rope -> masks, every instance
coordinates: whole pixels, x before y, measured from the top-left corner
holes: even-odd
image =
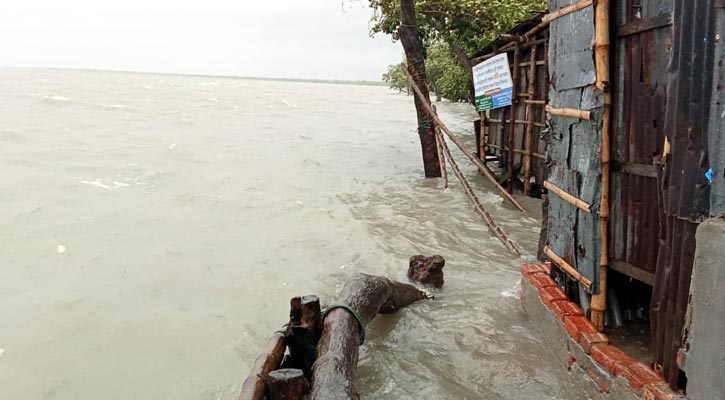
[[[405,24],[401,23],[399,26],[399,27],[410,28],[415,28],[418,26],[415,24]]]
[[[358,312],[351,307],[343,304],[332,304],[327,308],[323,314],[322,319],[323,323],[327,316],[332,310],[340,308],[344,309],[354,316],[357,321],[359,325],[360,342],[359,345],[363,345],[365,338],[365,326],[363,321],[361,317]]]

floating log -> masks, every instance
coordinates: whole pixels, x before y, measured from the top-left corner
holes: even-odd
[[[444,277],[443,268],[445,265],[445,259],[439,255],[435,255],[428,257],[421,255],[416,255],[410,258],[407,276],[412,280],[439,288],[444,284]]]
[[[301,400],[310,392],[310,385],[302,370],[296,369],[280,369],[270,372],[266,379],[269,393],[269,400]]]
[[[266,384],[264,380],[267,375],[273,370],[279,367],[282,361],[286,347],[286,334],[283,332],[276,332],[268,342],[264,352],[257,359],[248,376],[243,384],[239,400],[263,400],[266,392]]]
[[[340,304],[355,311],[357,315],[342,307],[337,307],[326,313],[323,323],[323,332],[318,347],[318,357],[313,369],[313,378],[311,400],[359,399],[357,362],[359,357],[359,347],[365,327],[378,313],[390,313],[419,300],[432,298],[431,294],[408,284],[392,281],[383,277],[360,274],[344,285],[339,298]]]

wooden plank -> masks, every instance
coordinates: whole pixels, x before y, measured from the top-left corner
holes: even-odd
[[[617,29],[617,36],[620,38],[663,27],[669,26],[673,24],[673,17],[671,13],[667,13],[655,17],[637,20],[621,25]]]
[[[653,273],[644,270],[633,265],[623,261],[611,260],[608,267],[614,270],[639,281],[651,286],[654,286],[655,282],[655,277]]]

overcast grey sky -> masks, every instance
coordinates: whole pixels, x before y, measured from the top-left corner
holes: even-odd
[[[25,0],[5,0],[0,8],[0,66],[92,68],[103,69],[183,73],[326,79],[379,80],[387,65],[401,60],[402,47],[384,35],[369,38],[368,27],[371,10],[366,7],[367,1],[355,2],[336,0]]]

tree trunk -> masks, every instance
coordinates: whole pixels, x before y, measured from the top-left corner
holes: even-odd
[[[415,4],[414,0],[401,0],[401,24],[399,28],[399,36],[405,52],[408,66],[408,70],[423,93],[425,100],[429,102],[428,80],[425,73],[424,49],[419,34],[416,23]],[[417,113],[418,129],[422,150],[425,174],[426,178],[441,177],[440,162],[438,156],[434,124],[431,116],[422,104],[422,100],[416,96],[414,100]]]
[[[318,347],[318,356],[313,368],[312,400],[320,400],[359,399],[357,367],[360,342],[360,326],[358,320],[347,309],[337,308],[329,312],[323,323],[323,332]],[[427,298],[433,298],[430,294],[411,285],[393,281],[383,277],[361,274],[344,285],[340,295],[340,303],[348,306],[357,311],[365,326],[379,313],[391,313],[416,301]]]

